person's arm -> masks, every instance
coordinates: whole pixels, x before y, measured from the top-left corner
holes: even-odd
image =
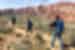
[[[49,30],[52,32],[54,29],[55,31],[56,23],[55,21],[50,24],[49,25]]]
[[[50,27],[56,27],[56,22],[52,22],[54,23],[50,24]]]

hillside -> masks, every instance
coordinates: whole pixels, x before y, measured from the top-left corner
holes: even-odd
[[[75,19],[74,15],[75,17],[75,3],[70,3],[66,2],[68,3],[60,2],[60,3],[47,5],[48,6],[41,5],[34,7],[36,6],[30,7],[24,7],[16,9],[11,8],[2,10],[0,10],[0,15],[12,15],[16,14],[17,15],[22,15],[23,17],[23,14],[26,18],[26,15],[35,16],[39,16],[40,18],[40,15],[42,20],[44,16],[44,19],[50,19],[48,18],[52,17],[57,14],[61,14],[61,16],[62,18],[63,16],[64,20],[68,21],[66,22],[75,21],[74,19]]]

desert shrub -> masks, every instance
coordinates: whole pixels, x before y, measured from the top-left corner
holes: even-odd
[[[22,34],[18,33],[17,32],[16,37],[20,38],[21,36],[22,38]]]
[[[35,37],[35,39],[39,41],[41,44],[45,43],[45,41],[43,37],[43,34],[39,32],[38,31]]]
[[[0,30],[1,33],[7,34],[13,32],[13,29],[9,29],[5,30],[4,29]]]

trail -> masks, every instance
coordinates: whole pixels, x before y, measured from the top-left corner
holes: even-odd
[[[40,34],[46,42],[46,45],[44,46],[49,47],[50,45],[49,46],[50,42],[50,35],[49,37],[48,33],[44,33],[46,34]],[[16,33],[19,33],[23,35],[26,35],[26,31],[22,29],[18,28],[16,28]],[[34,33],[35,34],[39,31],[34,30],[33,33],[33,34],[35,37]],[[34,38],[34,37],[33,37],[33,38]]]
[[[16,33],[19,33],[24,35],[25,33],[26,35],[26,31],[22,29],[18,28],[16,28]]]
[[[44,39],[45,40],[47,45],[46,46],[48,45],[48,48],[50,44],[50,40],[51,36],[49,36],[46,32],[45,34],[41,34]],[[24,29],[16,28],[16,33],[19,33],[23,35],[26,35],[26,31]],[[57,47],[52,50],[59,50],[58,47],[59,49],[59,44],[57,40],[56,45],[55,47]],[[69,47],[69,49],[67,48],[64,50],[75,50],[75,48]],[[32,32],[34,33],[33,34],[37,32],[36,30]],[[30,36],[31,36],[31,35],[30,34]],[[34,34],[34,36],[35,36],[35,35]]]

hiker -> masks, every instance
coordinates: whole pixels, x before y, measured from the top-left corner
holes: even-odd
[[[33,24],[31,20],[29,19],[28,18],[27,25],[27,30],[28,32],[32,32]]]
[[[12,16],[12,20],[11,18],[12,22],[12,25],[15,26],[16,22],[16,16]]]
[[[60,16],[56,16],[56,18],[55,22],[50,25],[53,29],[54,27],[54,32],[52,33],[51,44],[51,48],[54,48],[54,43],[56,39],[56,37],[57,37],[60,43],[61,50],[64,50],[64,44],[62,38],[62,34],[64,30],[64,23],[62,19],[61,20]]]
[[[12,24],[13,33],[14,32],[15,32],[16,20],[16,16],[12,16],[11,20]]]

